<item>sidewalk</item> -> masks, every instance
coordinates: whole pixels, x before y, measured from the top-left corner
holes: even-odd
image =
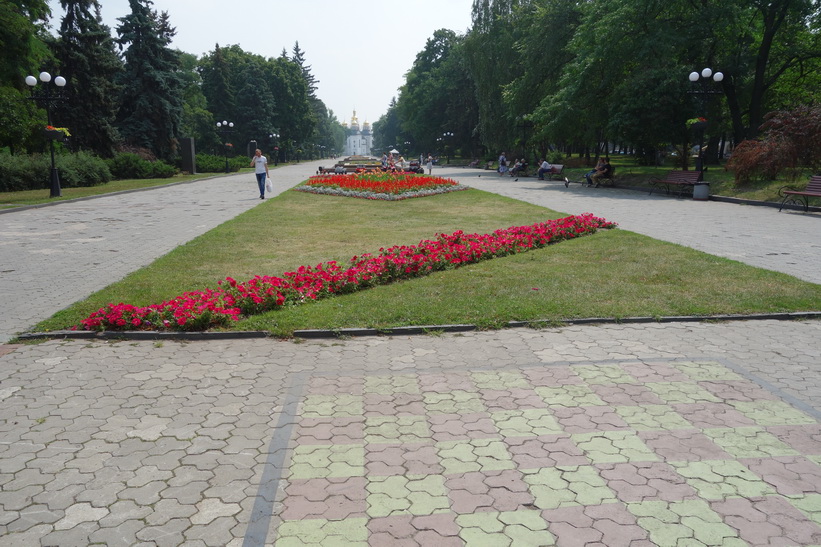
[[[105,545],[110,546],[495,545],[821,545],[821,321],[766,321],[709,323],[619,324],[419,336],[377,336],[343,340],[99,341],[52,340],[32,345],[0,345],[0,547]],[[0,251],[5,271],[0,278],[0,298],[18,307],[4,313],[34,322],[49,315],[50,294],[61,308],[214,226],[259,203],[252,177],[241,175],[120,197],[115,196],[0,216]],[[720,254],[802,276],[819,276],[815,229],[821,214],[773,213],[767,209],[635,195],[622,190],[567,188],[558,183],[478,177],[479,172],[444,168],[437,172],[471,185],[569,213],[590,212],[618,222],[621,227]],[[280,190],[297,183],[317,167],[306,165],[274,171]],[[12,277],[38,302],[32,311],[6,285]],[[21,328],[20,320],[0,324],[6,335]],[[784,247],[797,232],[807,246]]]
[[[777,208],[734,204],[714,201],[697,201],[687,198],[675,198],[616,188],[589,188],[573,183],[567,189],[561,181],[540,181],[534,177],[514,179],[508,176],[500,177],[496,172],[454,167],[434,170],[435,175],[450,177],[465,185],[539,205],[570,214],[590,213],[618,223],[620,228],[767,269],[781,272],[821,285],[821,213],[786,210],[779,212]]]
[[[523,329],[441,336],[389,337],[295,343],[261,339],[185,343],[52,341],[18,348],[0,358],[0,425],[4,431],[0,450],[0,546],[107,546],[396,545],[821,545],[821,370],[821,322],[758,321],[745,323],[581,326],[538,331]]]
[[[4,311],[0,316],[0,343],[8,341],[21,331],[137,270],[177,247],[261,203],[255,178],[251,172],[217,177],[143,191],[119,194],[8,213],[0,215],[0,299]],[[276,195],[313,175],[323,160],[271,169]]]

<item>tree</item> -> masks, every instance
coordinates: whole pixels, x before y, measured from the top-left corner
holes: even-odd
[[[469,71],[475,84],[475,92],[479,110],[479,130],[483,143],[496,152],[502,151],[510,145],[513,139],[515,120],[506,107],[502,96],[504,87],[517,72],[518,57],[514,48],[515,38],[510,16],[519,4],[519,0],[474,0],[472,17],[473,25],[465,40],[465,55]]]
[[[475,99],[474,89],[475,85],[467,69],[464,54],[464,37],[456,35],[452,30],[440,29],[428,40],[424,49],[418,54],[412,67],[406,75],[406,83],[401,87],[397,107],[403,133],[421,150],[433,151],[442,144],[438,142],[446,131],[454,134],[452,141],[445,143],[448,147],[466,149],[474,156],[477,147],[473,137],[478,120],[478,106]]]
[[[50,58],[50,53],[42,38],[42,28],[50,14],[48,3],[44,0],[0,0],[0,146],[7,146],[13,153],[39,123],[40,117],[34,103],[29,99],[24,80],[29,73],[37,74],[42,63]]]
[[[214,51],[201,59],[198,70],[202,79],[202,92],[206,99],[209,109],[218,120],[227,120],[234,117],[236,108],[235,101],[235,94],[231,79],[232,70],[226,57],[226,52],[216,43]]]
[[[197,149],[206,150],[214,150],[219,144],[219,139],[215,129],[215,118],[208,109],[208,104],[202,89],[202,79],[197,69],[199,61],[194,54],[183,53],[180,57],[182,69],[181,76],[184,82],[183,97],[184,103],[180,126],[180,135],[184,137],[195,138]]]
[[[65,13],[62,19],[59,38],[54,42],[53,48],[60,65],[60,73],[69,83],[64,90],[67,100],[57,105],[56,118],[62,126],[70,128],[72,135],[72,145],[82,149],[90,150],[102,156],[112,156],[120,136],[114,126],[118,105],[119,86],[114,82],[122,69],[122,63],[116,53],[114,41],[111,37],[109,28],[101,23],[100,8],[98,0],[60,0]]]
[[[131,13],[120,19],[118,44],[124,49],[125,69],[119,80],[122,88],[118,118],[118,129],[128,144],[148,149],[160,158],[171,159],[176,152],[180,121],[183,109],[182,91],[183,87],[180,71],[179,53],[168,48],[175,31],[168,23],[168,16],[164,13],[160,18],[149,6],[154,4],[149,0],[129,0]]]

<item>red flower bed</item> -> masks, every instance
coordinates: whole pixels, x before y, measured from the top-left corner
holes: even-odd
[[[492,258],[523,252],[567,239],[594,233],[599,229],[615,228],[616,224],[587,214],[530,225],[498,230],[490,234],[465,234],[461,230],[448,235],[439,233],[434,240],[423,240],[417,245],[382,248],[378,253],[352,257],[347,268],[333,261],[302,267],[281,277],[259,276],[242,283],[229,277],[219,283],[218,289],[185,293],[169,301],[143,307],[124,304],[109,304],[84,319],[78,328],[87,330],[200,330],[227,325],[242,317],[334,295],[346,293],[399,280],[423,276],[432,272],[450,269]]]
[[[304,185],[297,186],[293,190],[315,193],[370,199],[393,200],[427,196],[442,193],[468,189],[452,179],[417,174],[377,172],[376,173],[326,174],[311,177]]]

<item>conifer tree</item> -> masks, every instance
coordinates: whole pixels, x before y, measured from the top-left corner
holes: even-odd
[[[148,149],[160,158],[171,159],[176,152],[177,142],[183,107],[183,82],[179,72],[180,67],[179,54],[168,47],[176,30],[171,27],[166,12],[159,16],[150,7],[154,3],[150,0],[129,0],[131,13],[119,19],[117,43],[124,49],[125,69],[119,81],[122,87],[120,109],[118,115],[118,129],[128,144]]]
[[[64,89],[67,100],[59,104],[56,117],[60,124],[69,128],[72,134],[72,145],[79,148],[90,150],[102,156],[113,155],[119,136],[114,124],[118,105],[119,88],[115,82],[116,77],[122,70],[122,63],[116,53],[114,42],[110,34],[110,29],[101,22],[100,6],[97,0],[60,0],[65,13],[62,19],[59,38],[54,42],[54,51],[60,65],[60,74],[70,82]]]

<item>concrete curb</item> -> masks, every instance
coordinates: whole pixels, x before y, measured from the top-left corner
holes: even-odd
[[[821,319],[821,311],[802,312],[698,316],[677,316],[610,318],[586,318],[566,320],[549,320],[511,321],[506,324],[504,328],[541,328],[599,324],[631,324],[740,321],[771,320],[802,320]],[[271,337],[270,333],[263,331],[176,332],[154,331],[65,331],[25,333],[16,337],[21,341],[53,339],[116,340],[168,340],[201,341],[263,338]],[[453,324],[398,327],[379,329],[369,328],[317,329],[295,330],[292,338],[315,339],[326,339],[368,336],[394,336],[427,335],[438,333],[453,333],[477,331],[481,330],[477,325],[467,324]]]

